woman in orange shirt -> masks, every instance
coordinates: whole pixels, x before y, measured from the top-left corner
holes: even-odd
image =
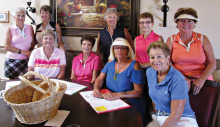
[[[197,12],[192,8],[182,8],[178,9],[174,16],[174,19],[177,25],[178,30],[179,28],[179,33],[173,35],[167,40],[167,44],[171,50],[171,59],[173,66],[174,67],[180,71],[185,77],[185,78],[189,86],[191,81],[193,81],[193,94],[197,95],[204,84],[204,83],[206,79],[211,80],[213,80],[212,75],[212,74],[216,67],[216,61],[214,55],[212,46],[209,40],[206,36],[199,33],[194,32],[193,29],[195,28],[195,24],[199,21],[198,18]]]

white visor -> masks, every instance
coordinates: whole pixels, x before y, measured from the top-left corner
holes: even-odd
[[[179,15],[175,20],[175,22],[179,19],[193,19],[191,20],[200,21],[198,19],[191,15],[185,14],[181,14],[183,15]]]

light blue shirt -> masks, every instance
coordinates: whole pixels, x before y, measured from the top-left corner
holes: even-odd
[[[171,113],[171,101],[174,100],[186,100],[186,101],[184,109],[182,116],[194,115],[194,113],[191,108],[190,106],[188,92],[188,86],[186,81],[183,75],[178,71],[170,66],[170,69],[164,80],[162,82],[158,83],[157,78],[157,71],[152,68],[152,67],[147,70],[146,72],[148,83],[149,90],[149,94],[152,100],[155,104],[155,109],[158,111],[163,111]]]

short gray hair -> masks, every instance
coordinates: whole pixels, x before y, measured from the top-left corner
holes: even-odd
[[[15,17],[17,13],[23,11],[26,17],[26,11],[24,7],[19,7],[15,9],[13,13],[14,18]]]
[[[113,12],[114,13],[117,15],[117,22],[119,20],[119,16],[117,12],[117,9],[115,8],[108,8],[105,13],[104,16],[104,21],[108,20],[107,19],[107,15]]]
[[[55,35],[54,31],[50,29],[47,29],[45,30],[41,33],[42,37],[42,38],[48,34],[51,34],[55,40]]]

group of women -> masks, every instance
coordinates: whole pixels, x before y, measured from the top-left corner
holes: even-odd
[[[154,105],[155,111],[155,116],[151,122],[146,126],[152,127],[159,126],[168,127],[173,127],[178,125],[183,126],[187,126],[198,127],[195,116],[190,106],[188,92],[192,88],[194,95],[198,94],[201,88],[204,84],[205,80],[213,80],[211,76],[216,67],[216,63],[211,44],[206,36],[193,31],[198,20],[197,12],[191,8],[179,8],[173,17],[179,31],[178,33],[169,37],[165,44],[161,35],[157,35],[152,29],[154,24],[154,19],[152,13],[146,12],[141,14],[139,20],[139,26],[142,34],[136,37],[133,44],[130,34],[127,29],[116,26],[119,19],[116,8],[108,8],[103,19],[107,22],[107,26],[99,32],[97,40],[97,54],[92,51],[96,39],[85,34],[81,39],[82,53],[74,58],[72,64],[72,72],[70,78],[76,80],[83,80],[94,84],[93,96],[109,100],[113,100],[121,98],[128,98],[140,113],[145,127],[146,107],[146,98],[143,96],[145,84],[148,84],[148,92]],[[28,71],[37,71],[44,74],[49,77],[62,78],[64,77],[66,63],[64,47],[61,37],[60,25],[50,21],[51,10],[50,7],[45,5],[40,10],[42,23],[37,26],[35,35],[32,26],[24,25],[25,16],[25,12],[24,8],[18,8],[15,12],[13,16],[16,22],[16,24],[8,29],[6,37],[5,49],[8,51],[6,56],[5,69],[5,73],[6,77],[13,79],[25,73],[28,65]],[[100,91],[104,86],[112,92],[101,94]],[[39,48],[35,49],[31,52],[33,48],[35,40],[37,40]],[[57,42],[60,49],[55,46]]]

